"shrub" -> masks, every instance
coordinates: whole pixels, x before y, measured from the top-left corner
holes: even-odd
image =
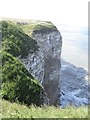
[[[39,46],[38,46],[36,41],[29,36],[23,32],[23,30],[18,27],[13,23],[9,21],[8,22],[6,21],[2,21],[2,46],[3,50],[7,51],[8,52],[14,56],[16,57],[17,56],[21,56],[23,59],[23,57],[25,58],[28,54],[38,51]]]
[[[17,101],[22,102],[29,105],[33,103],[34,104],[39,105],[43,104],[44,100],[43,98],[44,94],[44,91],[42,87],[38,81],[34,79],[34,77],[27,71],[22,63],[17,59],[10,54],[6,52],[3,51],[3,53],[1,50],[0,55],[0,59],[2,59],[2,87],[1,85],[2,89],[2,97],[7,100],[13,101]]]

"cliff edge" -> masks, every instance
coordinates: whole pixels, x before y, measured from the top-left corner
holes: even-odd
[[[60,100],[59,101],[60,87],[60,59],[62,43],[62,38],[60,33],[57,29],[51,22],[39,21],[35,21],[23,25],[22,23],[20,24],[19,22],[19,24],[24,31],[29,35],[30,35],[32,39],[34,39],[39,47],[38,51],[34,52],[36,53],[30,54],[26,57],[28,58],[22,59],[21,59],[24,64],[28,70],[36,79],[40,81],[44,88],[46,93],[49,100],[49,104],[52,105],[52,104],[57,105],[59,104]]]

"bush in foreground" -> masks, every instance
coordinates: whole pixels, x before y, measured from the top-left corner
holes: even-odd
[[[44,99],[43,98],[44,91],[42,87],[38,81],[34,79],[34,77],[29,73],[21,62],[10,54],[6,52],[2,51],[4,52],[0,52],[0,59],[2,59],[2,87],[1,85],[2,89],[2,95],[4,99],[12,101],[17,101],[22,102],[29,105],[33,103],[34,104],[39,105],[43,104]]]

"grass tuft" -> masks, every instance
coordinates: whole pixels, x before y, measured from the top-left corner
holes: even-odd
[[[73,106],[74,107],[70,106],[66,108],[64,109],[63,109],[59,107],[51,106],[45,106],[39,107],[32,105],[28,107],[23,104],[24,105],[22,105],[18,103],[16,104],[17,103],[13,103],[3,100],[1,101],[0,99],[0,102],[2,102],[2,109],[1,107],[2,113],[2,118],[88,118],[88,107],[77,107],[77,108]]]

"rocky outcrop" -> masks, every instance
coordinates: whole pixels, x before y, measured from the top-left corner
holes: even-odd
[[[90,94],[89,90],[90,88],[90,84],[88,84],[88,73],[85,69],[78,67],[77,67],[70,63],[63,60],[61,60],[61,79],[60,84],[61,88],[60,86],[61,89],[60,94],[61,94],[60,99],[60,105],[61,107],[65,107],[69,105],[81,106],[90,104]]]
[[[62,38],[60,33],[54,25],[51,25],[54,27],[45,27],[41,26],[41,28],[33,31],[32,38],[37,41],[37,43],[39,47],[39,51],[32,54],[29,54],[26,59],[22,59],[22,61],[28,70],[36,79],[40,81],[44,88],[46,93],[49,100],[49,104],[52,105],[58,105],[59,103],[60,85],[59,87],[60,77],[60,60],[61,50],[62,42]]]

